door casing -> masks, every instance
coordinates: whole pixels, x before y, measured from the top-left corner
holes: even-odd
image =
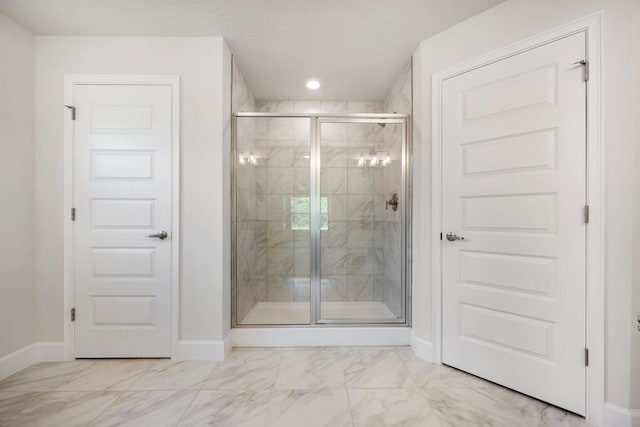
[[[602,54],[601,31],[602,11],[490,53],[434,73],[432,79],[432,144],[431,148],[432,184],[432,325],[433,362],[442,363],[442,249],[440,233],[447,233],[442,228],[442,171],[442,86],[444,81],[458,75],[574,34],[584,32],[586,36],[586,49],[590,72],[587,88],[587,202],[590,207],[590,218],[587,226],[586,293],[586,340],[589,351],[589,365],[587,369],[587,390],[586,394],[587,420],[596,425],[602,425],[604,409],[604,332],[605,312],[604,243],[604,162],[602,102]]]
[[[179,328],[180,226],[180,93],[180,77],[175,75],[159,76],[131,75],[64,75],[64,105],[74,105],[74,85],[128,85],[151,86],[169,86],[171,90],[172,131],[171,166],[172,181],[171,186],[172,231],[171,240],[171,358],[177,358],[179,335]],[[63,257],[64,261],[63,284],[64,293],[63,326],[64,360],[71,360],[75,359],[75,347],[74,343],[75,329],[70,313],[75,304],[74,299],[74,258],[74,223],[71,219],[71,210],[74,205],[74,172],[73,168],[74,148],[74,127],[70,112],[65,112],[64,123],[64,242]]]

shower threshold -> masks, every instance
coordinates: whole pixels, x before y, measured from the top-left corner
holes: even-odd
[[[308,324],[310,320],[310,306],[309,302],[258,302],[240,324],[244,325],[265,325]],[[373,320],[384,319],[396,319],[396,317],[383,302],[366,302],[354,301],[352,302],[322,302],[321,307],[321,311],[323,319],[369,319]]]

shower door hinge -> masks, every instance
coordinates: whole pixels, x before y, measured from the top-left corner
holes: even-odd
[[[71,105],[65,105],[63,106],[71,110],[71,118],[74,122],[76,119],[76,107]]]
[[[71,208],[71,221],[75,221],[76,219],[76,208]]]
[[[587,348],[585,348],[585,354],[584,352],[585,362],[585,366],[588,367],[589,365],[589,349]]]
[[[75,308],[71,308],[71,320],[72,322],[75,321],[76,317],[76,310]]]
[[[589,62],[586,60],[580,60],[582,61],[575,62],[574,65],[582,65],[584,68],[584,80],[585,82],[589,81]]]
[[[590,215],[589,210],[589,205],[585,205],[584,210],[584,222],[585,224],[589,224]]]

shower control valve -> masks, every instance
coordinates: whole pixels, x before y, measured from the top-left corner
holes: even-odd
[[[393,193],[392,197],[391,199],[386,201],[385,209],[388,210],[389,206],[391,206],[391,207],[394,212],[397,211],[399,205],[399,201],[397,193]]]

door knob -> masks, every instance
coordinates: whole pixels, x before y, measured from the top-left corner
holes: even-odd
[[[166,231],[162,230],[156,233],[146,235],[146,237],[151,238],[156,238],[162,240],[166,239],[168,237],[168,233]]]
[[[464,240],[464,237],[459,236],[452,232],[450,232],[446,234],[446,236],[447,240],[451,242],[458,240]]]

